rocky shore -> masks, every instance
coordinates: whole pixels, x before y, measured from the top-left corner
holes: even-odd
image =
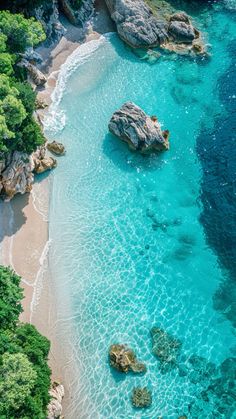
[[[185,12],[172,13],[165,13],[165,3],[162,3],[162,14],[154,12],[144,0],[105,0],[112,18],[116,25],[118,34],[127,44],[134,48],[147,48],[160,47],[178,52],[201,54],[205,53],[205,48],[199,31],[194,26],[190,17]],[[169,12],[169,5],[168,4],[167,12]]]

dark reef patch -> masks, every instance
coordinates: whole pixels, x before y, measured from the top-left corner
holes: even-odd
[[[234,41],[229,46],[229,50],[231,58],[231,64],[224,76],[219,79],[218,83],[220,100],[223,106],[221,116],[215,120],[214,128],[208,131],[204,128],[198,139],[197,146],[197,152],[202,166],[203,172],[201,188],[201,198],[203,206],[203,210],[201,216],[201,221],[204,227],[209,245],[214,249],[218,256],[220,264],[226,271],[225,279],[221,284],[214,297],[214,305],[216,309],[220,311],[236,326],[236,74],[235,70],[236,64],[236,42]]]

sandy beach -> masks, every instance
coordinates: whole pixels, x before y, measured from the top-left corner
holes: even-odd
[[[37,177],[31,194],[18,195],[10,202],[0,202],[1,219],[0,238],[0,251],[1,263],[12,267],[22,278],[22,285],[24,289],[23,312],[21,316],[21,321],[34,323],[38,330],[50,339],[51,345],[49,363],[52,370],[52,380],[56,379],[65,383],[64,373],[66,368],[65,359],[69,360],[68,353],[65,357],[66,348],[61,348],[57,338],[57,316],[56,301],[53,290],[55,278],[50,278],[47,256],[50,244],[49,237],[48,210],[49,206],[50,190],[52,186],[52,178],[49,173],[46,177]],[[55,86],[61,66],[78,46],[93,39],[97,39],[104,33],[114,31],[114,26],[102,1],[98,0],[95,5],[95,12],[90,21],[82,28],[73,27],[62,15],[59,19],[67,31],[59,43],[46,47],[40,47],[36,50],[43,57],[43,62],[40,68],[47,77],[47,83],[44,90],[38,91],[38,98],[49,106],[51,102],[51,95]],[[69,399],[69,390],[65,388],[66,392],[64,402],[65,406]],[[37,112],[41,120],[48,108]]]

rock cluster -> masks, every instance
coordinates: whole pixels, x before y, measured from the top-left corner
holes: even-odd
[[[132,102],[126,102],[120,109],[114,112],[109,123],[109,130],[128,144],[131,149],[139,151],[142,153],[147,153],[153,151],[161,151],[169,149],[169,131],[163,131],[155,116],[151,117],[145,114],[143,110]]]
[[[51,400],[48,406],[47,419],[57,419],[61,418],[62,410],[62,400],[64,396],[64,389],[63,385],[56,382],[53,382],[51,390],[50,389],[49,393],[51,397]]]
[[[31,155],[17,151],[10,153],[0,153],[0,195],[4,197],[5,200],[9,200],[18,193],[23,194],[31,191],[34,178],[34,173],[42,173],[55,167],[58,164],[54,158],[46,156],[46,148],[44,146],[39,148],[36,152]]]
[[[33,152],[34,171],[36,174],[40,174],[46,172],[44,171],[50,170],[56,167],[57,165],[57,160],[52,157],[50,157],[46,156],[46,147],[44,146],[42,147],[40,147],[34,154]]]
[[[116,24],[118,33],[121,38],[122,39],[133,48],[147,48],[161,46],[166,47],[169,49],[174,49],[174,45],[177,44],[176,52],[179,52],[178,44],[191,45],[194,52],[199,53],[204,52],[204,48],[200,39],[200,34],[198,30],[194,28],[190,19],[185,13],[176,13],[166,18],[163,13],[160,15],[153,13],[152,9],[148,6],[144,0],[105,0],[112,18]]]
[[[152,348],[153,352],[158,358],[160,362],[161,371],[165,372],[177,366],[178,357],[179,355],[182,344],[178,339],[169,334],[164,330],[157,327],[153,327],[151,331],[151,335],[153,340],[153,346]]]
[[[151,392],[148,388],[144,387],[145,388],[138,387],[133,389],[132,397],[131,398],[133,406],[139,408],[149,407],[152,403],[152,397]]]
[[[74,25],[83,26],[86,21],[87,20],[88,20],[92,13],[94,8],[94,0],[81,0],[80,5],[78,10],[74,8],[72,2],[69,0],[59,0],[60,9],[61,9],[69,21]]]
[[[31,11],[31,15],[41,22],[45,30],[47,37],[47,43],[55,42],[59,40],[63,35],[65,33],[65,29],[62,25],[59,20],[59,7],[58,0],[50,0],[52,1],[45,2],[41,5],[34,8],[32,5]]]
[[[136,356],[133,350],[122,344],[112,344],[109,350],[109,353],[110,365],[117,370],[121,372],[127,373],[131,371],[131,372],[136,373],[141,373],[146,372],[146,368],[144,364],[140,362],[136,359]]]
[[[0,154],[0,194],[5,196],[6,200],[10,200],[15,194],[20,193],[30,192],[32,188],[34,163],[33,158],[25,153],[15,151],[14,153]]]
[[[60,155],[64,155],[65,153],[65,146],[61,143],[54,140],[53,142],[49,143],[47,143],[47,149],[52,153],[58,156]]]

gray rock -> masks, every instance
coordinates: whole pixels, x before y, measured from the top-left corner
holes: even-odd
[[[23,194],[31,191],[34,178],[32,173],[34,166],[32,157],[26,154],[21,152],[16,151],[12,153],[7,153],[1,156],[0,167],[0,192],[4,197],[6,201],[10,200],[14,195],[18,193]]]
[[[64,388],[62,384],[53,381],[51,390],[49,392],[51,398],[50,402],[48,406],[47,419],[57,419],[61,418],[62,410],[62,400],[64,396]]]
[[[53,0],[51,1],[45,2],[39,7],[32,9],[31,15],[41,22],[43,26],[47,36],[46,44],[50,44],[50,43],[59,41],[61,37],[65,34],[66,30],[62,25],[59,20],[59,8],[57,0]]]
[[[165,13],[154,15],[150,7],[146,4],[144,0],[105,0],[112,18],[116,24],[118,33],[119,35],[126,43],[135,48],[148,48],[152,47],[168,45],[167,49],[175,50],[173,44],[177,44],[181,43],[186,44],[192,44],[195,40],[199,38],[200,34],[193,26],[189,17],[184,13],[175,13],[168,19],[164,17]],[[196,53],[203,53],[202,49],[192,49]],[[175,49],[177,53],[180,51],[179,47]],[[163,8],[168,7],[163,4]]]
[[[126,102],[122,107],[113,114],[109,124],[109,130],[128,144],[131,149],[139,151],[142,153],[146,153],[152,151],[161,151],[169,149],[169,143],[168,139],[169,135],[169,131],[163,131],[155,116],[151,117],[145,114],[143,110],[132,102]]]
[[[91,16],[94,10],[94,0],[81,0],[80,5],[78,9],[74,7],[73,8],[73,3],[69,0],[59,0],[60,7],[63,12],[67,18],[73,25],[78,26],[83,26],[85,23]]]

